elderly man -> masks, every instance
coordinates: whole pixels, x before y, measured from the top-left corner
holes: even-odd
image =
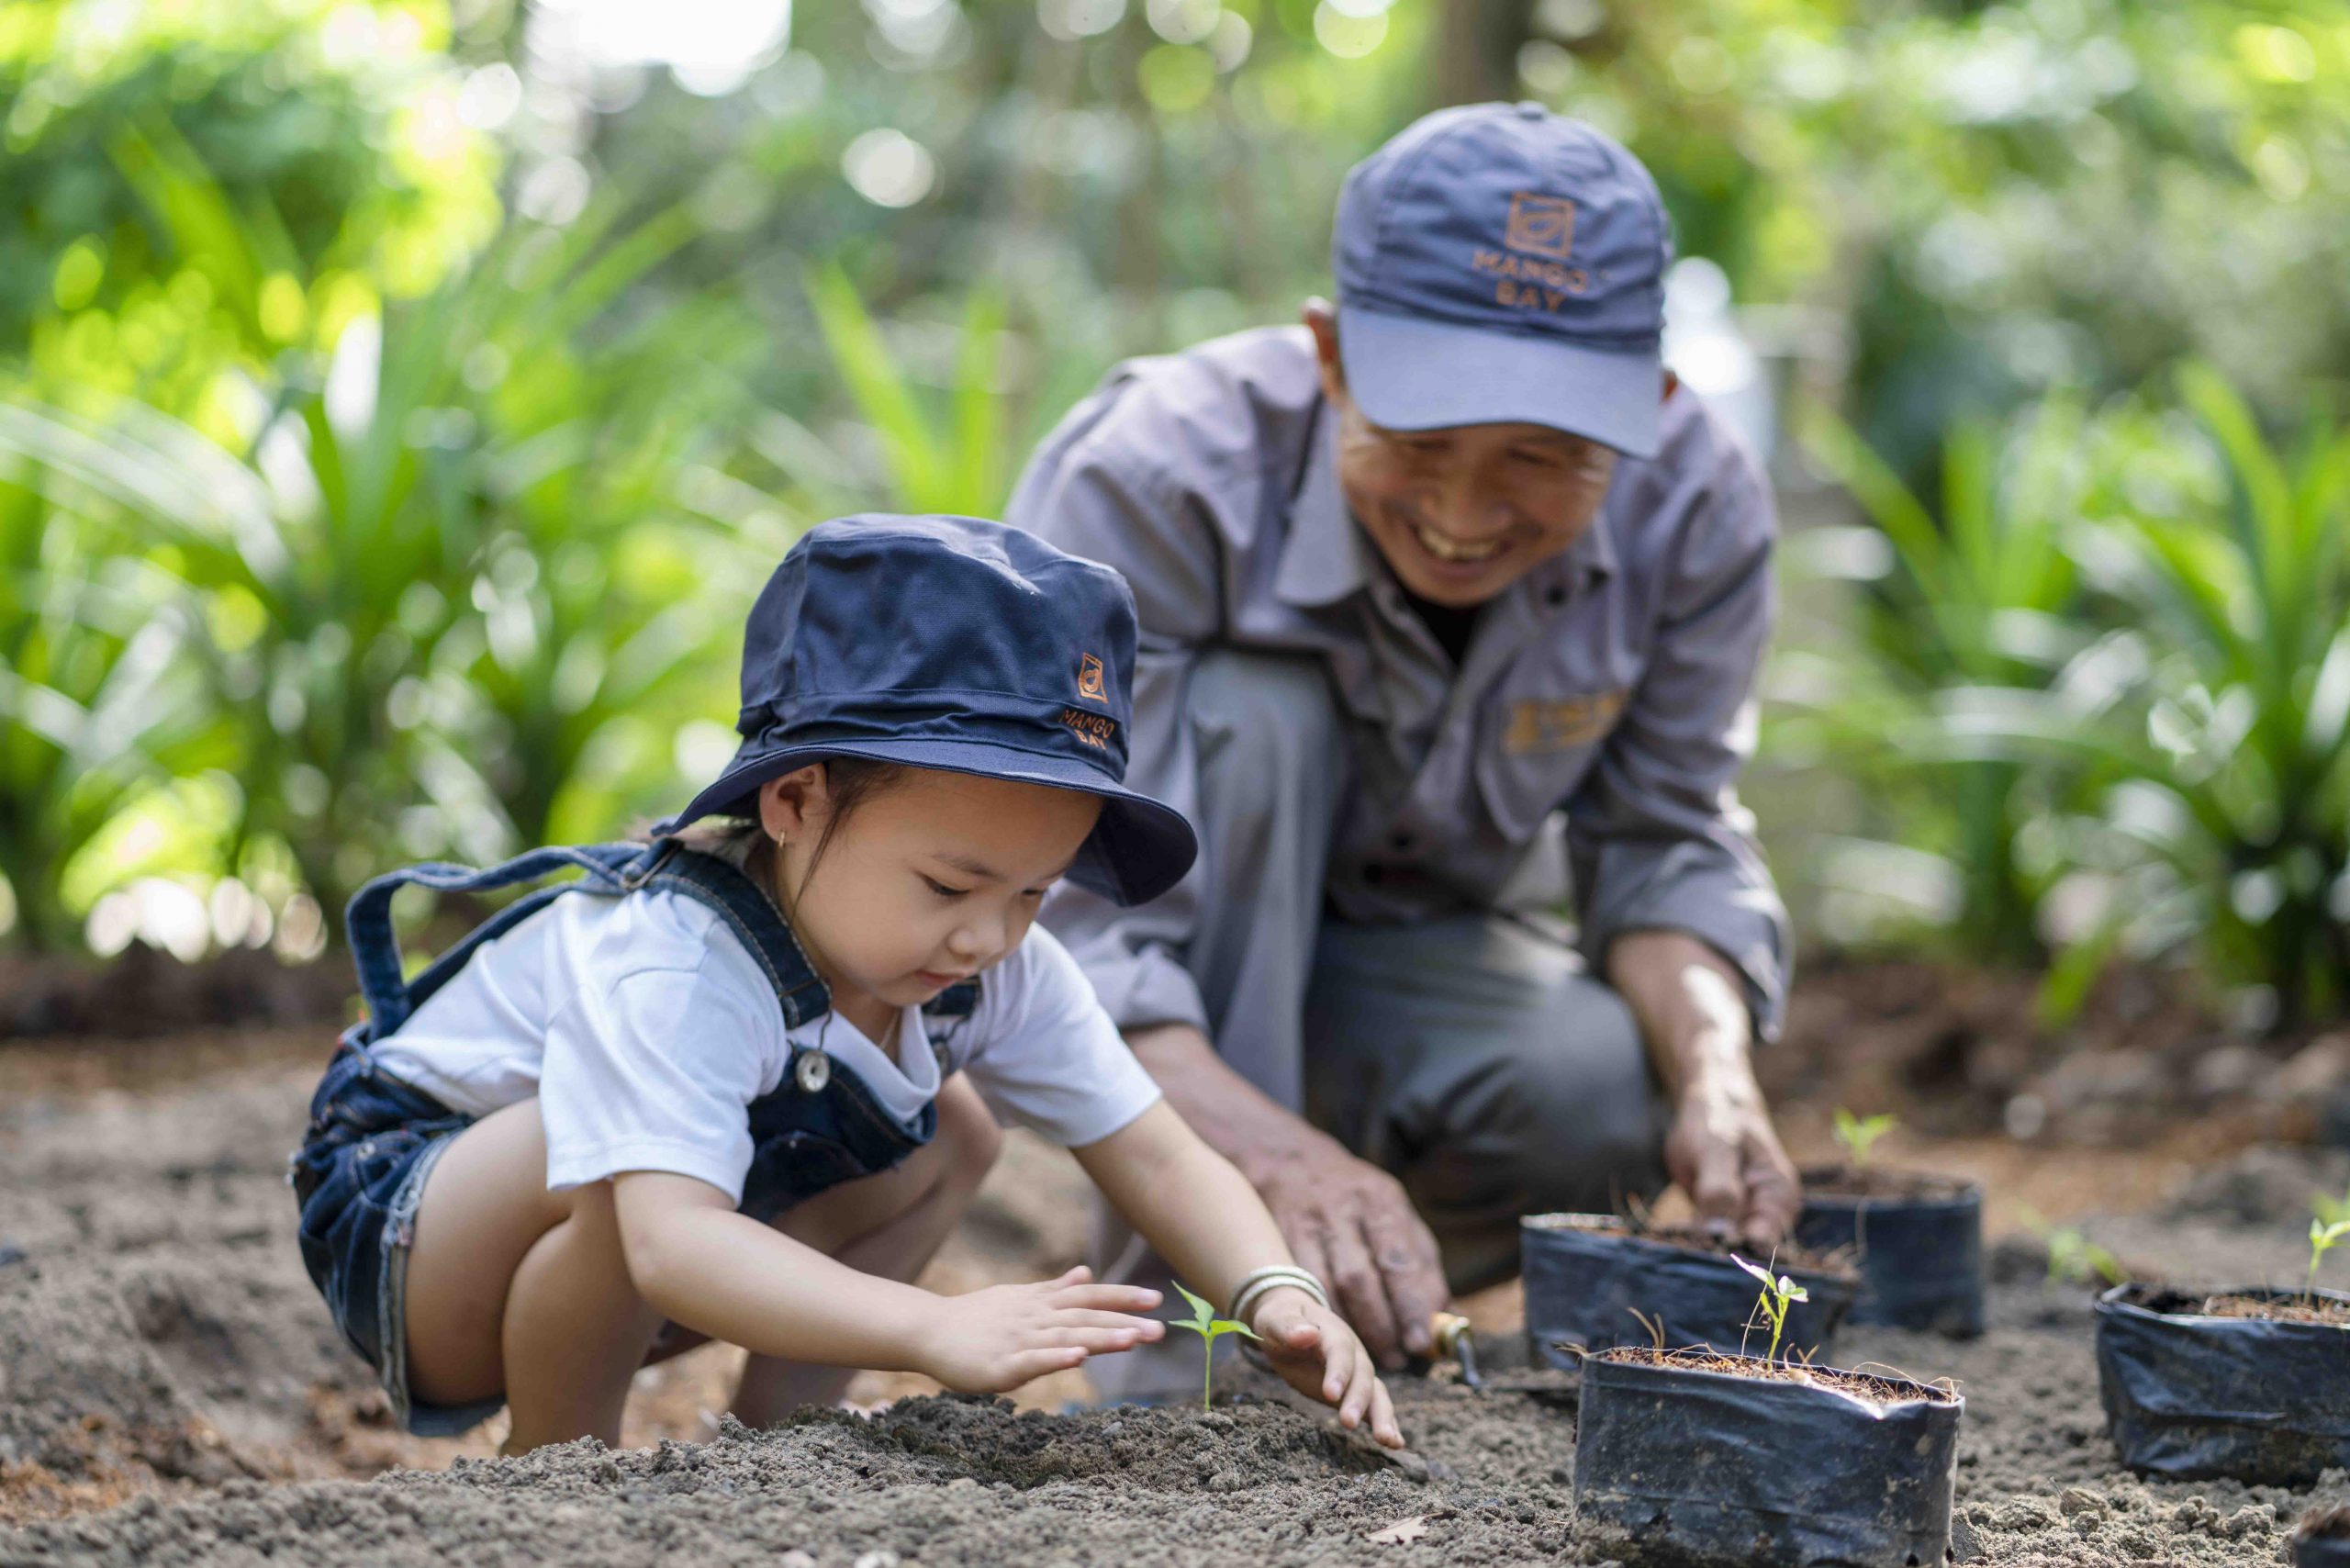
[[[1321,1273],[1384,1365],[1429,1349],[1432,1312],[1515,1271],[1519,1214],[1616,1206],[1676,1181],[1707,1219],[1765,1247],[1793,1217],[1798,1186],[1750,1068],[1750,1044],[1779,1030],[1790,958],[1785,917],[1733,788],[1752,739],[1752,683],[1773,616],[1771,497],[1753,460],[1660,363],[1667,218],[1647,171],[1611,139],[1533,105],[1487,105],[1428,116],[1352,171],[1339,202],[1333,249],[1338,304],[1308,301],[1302,327],[1255,330],[1116,368],[1041,446],[1008,509],[1013,521],[1128,577],[1142,622],[1130,777],[1193,818],[1203,853],[1179,890],[1136,911],[1064,888],[1044,911],[1175,1106],[1259,1186],[1303,1263]],[[1176,1381],[1139,1353],[1098,1365],[1111,1393],[1139,1394]],[[1104,1260],[1129,1278],[1159,1267],[1104,1223]]]

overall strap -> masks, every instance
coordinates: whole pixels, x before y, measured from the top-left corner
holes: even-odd
[[[722,857],[687,848],[676,839],[660,839],[641,867],[633,868],[618,892],[658,888],[694,899],[720,917],[764,969],[790,1027],[798,1027],[830,1012],[830,991],[810,963],[771,899],[748,875]]]
[[[661,840],[655,846],[663,852],[628,872],[619,891],[658,886],[697,899],[722,918],[766,970],[790,1027],[797,1027],[823,1014],[831,1009],[829,989],[816,973],[774,902],[749,875],[723,858],[688,849],[674,840]],[[968,1019],[980,998],[980,980],[975,978],[950,987],[923,1006],[924,1017],[949,1020]]]
[[[622,870],[651,853],[644,845],[622,843],[583,846],[553,846],[536,849],[487,869],[430,862],[381,876],[366,883],[347,904],[345,932],[370,1019],[372,1037],[379,1038],[397,1029],[486,942],[496,938],[561,894],[576,889],[619,892]],[[503,908],[422,970],[413,981],[407,980],[391,915],[392,898],[401,887],[412,884],[442,891],[486,891],[534,880],[569,867],[584,873],[578,879],[537,890]]]

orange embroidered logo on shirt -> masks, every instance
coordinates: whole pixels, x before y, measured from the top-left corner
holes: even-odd
[[[1574,205],[1569,198],[1518,192],[1512,194],[1504,242],[1508,249],[1563,262],[1571,252],[1574,230]]]
[[[1585,745],[1604,736],[1612,727],[1625,706],[1627,692],[1621,689],[1557,700],[1530,700],[1513,703],[1502,745],[1506,755],[1520,756],[1565,751]]]
[[[1115,734],[1115,722],[1105,716],[1064,707],[1059,721],[1083,743],[1097,749],[1107,750],[1110,738]]]
[[[1077,692],[1081,699],[1107,704],[1109,700],[1105,689],[1105,671],[1102,661],[1094,654],[1081,654],[1077,683]]]

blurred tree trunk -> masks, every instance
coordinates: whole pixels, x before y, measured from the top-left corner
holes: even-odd
[[[1433,73],[1434,107],[1517,97],[1516,54],[1528,39],[1532,0],[1444,0],[1438,23],[1437,68]]]

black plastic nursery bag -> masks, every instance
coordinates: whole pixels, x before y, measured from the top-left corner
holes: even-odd
[[[1849,1316],[1853,1323],[1880,1323],[1966,1338],[1980,1335],[1984,1326],[1984,1268],[1980,1187],[1971,1184],[1946,1195],[1866,1197],[1840,1193],[1807,1193],[1794,1231],[1797,1243],[1818,1253],[1850,1249],[1856,1254],[1864,1283]]]
[[[1574,1487],[1579,1510],[1631,1536],[1639,1560],[1751,1568],[1942,1568],[1949,1559],[1961,1400],[1899,1379],[1873,1380],[1891,1399],[1878,1404],[1832,1388],[1601,1356],[1584,1361]]]
[[[2173,1479],[2229,1478],[2288,1485],[2312,1480],[2326,1467],[2350,1465],[2350,1327],[2208,1316],[2201,1307],[2213,1294],[2271,1300],[2300,1299],[2300,1293],[2255,1288],[2190,1294],[2156,1286],[2126,1283],[2105,1292],[2096,1305],[2096,1346],[2102,1401],[2122,1462],[2135,1471]],[[2343,1293],[2323,1291],[2326,1301],[2350,1303]]]

